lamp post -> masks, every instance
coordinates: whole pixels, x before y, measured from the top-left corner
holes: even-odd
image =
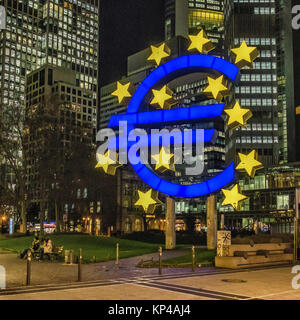
[[[6,218],[3,214],[1,221],[1,233],[3,233],[4,227],[4,223],[6,220]]]

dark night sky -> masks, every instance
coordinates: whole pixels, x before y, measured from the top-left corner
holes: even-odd
[[[126,75],[127,65],[127,56],[146,48],[151,44],[163,41],[164,37],[164,0],[103,0],[99,2],[101,7],[100,15],[100,86],[119,80],[121,76]]]

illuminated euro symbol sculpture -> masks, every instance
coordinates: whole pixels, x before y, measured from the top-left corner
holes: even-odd
[[[188,74],[201,72],[211,74],[220,74],[225,78],[233,82],[237,82],[239,78],[239,68],[235,65],[223,59],[214,56],[199,54],[193,54],[179,57],[165,63],[154,70],[138,87],[131,99],[126,114],[112,116],[108,126],[112,128],[118,127],[120,122],[127,122],[127,126],[128,132],[140,126],[148,126],[152,124],[170,126],[180,123],[189,123],[194,122],[199,119],[212,118],[221,116],[225,106],[223,103],[210,105],[189,107],[166,110],[160,110],[145,112],[141,111],[143,107],[149,100],[152,89],[160,87],[177,78]],[[141,161],[139,164],[130,163],[137,174],[147,185],[160,192],[170,196],[187,198],[205,196],[215,192],[230,184],[234,180],[235,174],[235,166],[233,161],[222,173],[206,181],[197,184],[183,185],[171,182],[163,179]],[[216,136],[216,130],[212,129],[208,129],[204,131],[204,142],[211,142]],[[113,143],[109,143],[108,149],[121,148],[120,141],[117,137]],[[151,142],[151,135],[148,135],[149,147]]]

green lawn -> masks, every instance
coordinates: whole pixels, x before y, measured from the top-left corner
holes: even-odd
[[[201,249],[196,249],[195,256],[195,260],[196,264],[202,263],[205,262],[214,262],[215,255],[216,255],[215,251],[211,250]],[[191,264],[192,262],[192,256],[191,249],[187,254],[180,257],[163,260],[164,263],[172,265],[187,264]]]
[[[82,234],[78,235],[68,234],[62,235],[51,235],[50,238],[56,246],[63,246],[66,250],[70,249],[74,250],[74,254],[78,256],[79,249],[82,248],[83,262],[101,262],[115,259],[116,251],[116,244],[119,243],[120,247],[120,258],[126,258],[156,252],[158,251],[158,244],[149,244],[149,243],[120,239],[112,237],[111,238],[101,237],[96,237]],[[9,249],[19,253],[25,249],[30,247],[33,240],[33,236],[25,236],[23,237],[10,238],[4,239],[0,239],[0,248]],[[97,257],[95,261],[93,257]]]
[[[162,263],[163,267],[192,267],[192,256],[191,249],[186,251],[186,254],[183,255],[179,257],[167,259],[163,259]],[[216,253],[216,252],[212,250],[200,249],[196,249],[195,256],[195,264],[196,266],[200,264],[209,266],[214,264],[214,260]],[[140,267],[149,268],[158,267],[158,261],[156,260],[153,260],[149,261],[141,262],[137,265]]]

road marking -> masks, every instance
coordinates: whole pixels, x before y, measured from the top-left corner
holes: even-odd
[[[294,292],[297,290],[290,290],[288,291],[284,291],[276,293],[270,294],[265,295],[251,298],[245,300],[261,299],[267,298],[268,297],[280,295]]]
[[[215,294],[220,296],[224,296],[232,298],[235,300],[242,300],[250,298],[248,296],[235,294],[222,292],[222,291],[209,290],[207,289],[197,288],[180,285],[167,283],[162,283],[169,286],[170,286],[174,288],[183,289],[187,289],[207,294]]]

